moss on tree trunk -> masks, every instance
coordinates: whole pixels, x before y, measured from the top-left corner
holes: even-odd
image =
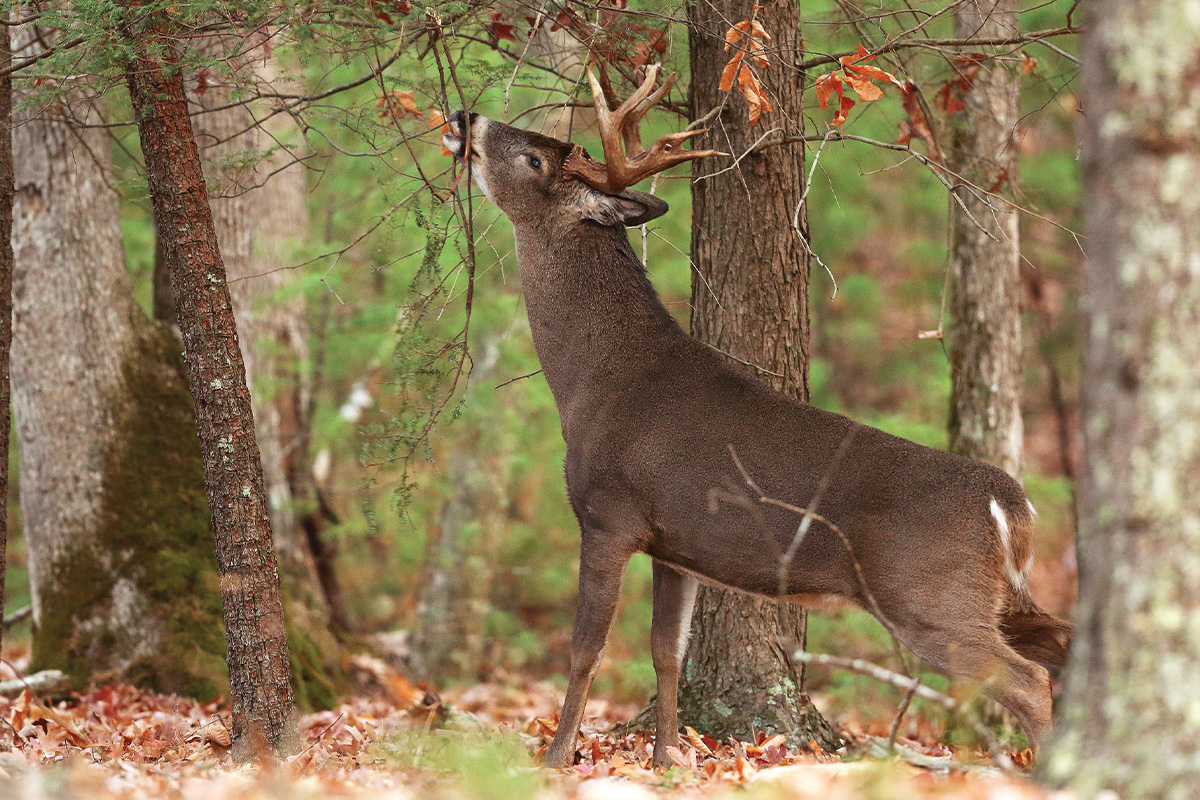
[[[42,597],[42,611],[34,639],[32,662],[35,669],[61,668],[79,685],[107,679],[126,680],[145,688],[209,699],[228,690],[219,586],[199,447],[177,339],[164,328],[147,326],[139,344],[126,358],[123,391],[112,402],[117,428],[105,460],[98,525],[94,536],[77,542],[54,561],[52,589]]]

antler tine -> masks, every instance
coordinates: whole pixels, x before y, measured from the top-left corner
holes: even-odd
[[[633,156],[643,151],[639,128],[641,121],[652,107],[668,94],[674,83],[675,75],[670,75],[664,81],[663,85],[628,110],[626,117],[622,121],[622,134],[626,144],[626,152],[628,156]]]
[[[593,95],[593,103],[595,108],[606,164],[618,163],[623,160],[624,154],[619,143],[616,138],[620,128],[619,121],[622,117],[621,108],[610,109],[605,96],[604,88],[591,69],[587,69],[587,74]],[[615,117],[617,124],[613,125]]]
[[[610,110],[615,110],[620,104],[619,98],[612,86],[611,82],[608,75],[607,66],[604,60],[598,61],[599,73],[599,84],[602,90],[603,96]]]
[[[629,98],[614,109],[614,93],[602,66],[600,79],[589,69],[587,74],[593,97],[606,163],[601,164],[591,159],[582,148],[577,146],[566,162],[564,173],[582,180],[600,191],[616,194],[649,176],[685,161],[725,154],[710,150],[698,151],[684,150],[679,147],[683,142],[708,131],[704,129],[677,132],[663,136],[648,150],[643,149],[638,131],[640,121],[652,107],[668,93],[673,86],[674,76],[669,76],[657,90],[654,85],[659,71],[658,64],[647,68],[645,79]]]

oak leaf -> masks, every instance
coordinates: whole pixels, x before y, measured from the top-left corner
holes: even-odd
[[[736,23],[725,34],[725,52],[734,51],[723,68],[718,87],[719,91],[730,92],[736,84],[739,91],[747,100],[749,107],[749,120],[751,125],[756,124],[762,112],[773,110],[766,92],[758,76],[754,74],[752,65],[756,63],[762,69],[769,64],[764,47],[772,38],[760,21],[753,18]],[[754,13],[761,10],[762,6],[755,5]]]
[[[856,52],[839,58],[840,69],[822,76],[816,82],[815,87],[820,108],[825,111],[834,95],[839,99],[832,124],[838,127],[846,122],[850,110],[857,102],[845,94],[845,87],[849,86],[863,103],[880,99],[883,95],[883,89],[871,81],[888,82],[903,90],[904,83],[892,74],[877,67],[863,63],[878,57],[871,54],[860,44]]]
[[[515,25],[504,23],[502,14],[498,12],[492,13],[490,29],[495,40],[507,40],[515,43],[518,41],[515,32]]]

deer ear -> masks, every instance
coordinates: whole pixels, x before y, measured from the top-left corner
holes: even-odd
[[[668,203],[653,195],[633,190],[627,190],[618,195],[611,195],[588,189],[584,195],[581,211],[582,217],[606,226],[620,225],[635,226],[644,224],[665,214],[668,209]]]

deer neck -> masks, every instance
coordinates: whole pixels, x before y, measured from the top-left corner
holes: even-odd
[[[565,436],[570,428],[586,424],[589,409],[645,374],[673,338],[685,335],[656,294],[623,229],[586,223],[566,229],[530,225],[517,227],[517,253],[532,334],[542,370],[558,405]]]

